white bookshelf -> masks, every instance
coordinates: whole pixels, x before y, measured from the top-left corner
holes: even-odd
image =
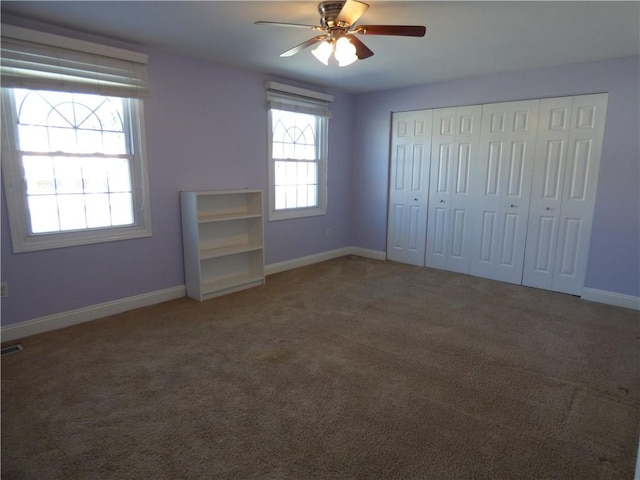
[[[201,301],[221,295],[264,284],[263,198],[262,190],[220,190],[218,191],[184,191],[180,193],[182,219],[185,277],[188,296]]]

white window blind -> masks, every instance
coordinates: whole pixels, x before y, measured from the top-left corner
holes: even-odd
[[[126,50],[8,25],[2,25],[1,57],[0,70],[2,87],[78,92],[132,98],[148,95],[147,80],[147,55]]]
[[[267,82],[267,100],[268,108],[287,111],[314,115],[328,118],[332,117],[329,108],[329,103],[333,100],[333,96],[326,94],[274,82]]]

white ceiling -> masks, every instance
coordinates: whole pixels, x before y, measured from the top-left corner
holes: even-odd
[[[342,68],[335,65],[324,66],[313,57],[308,49],[290,58],[281,58],[279,54],[317,34],[311,30],[254,25],[257,20],[319,25],[316,1],[4,1],[0,4],[4,22],[15,15],[127,42],[157,48],[214,62],[354,92],[373,91],[485,74],[600,60],[640,54],[640,1],[614,2],[577,1],[569,2],[483,2],[369,1],[370,7],[357,24],[396,24],[425,25],[428,31],[424,38],[365,36],[359,37],[376,53],[373,57]]]

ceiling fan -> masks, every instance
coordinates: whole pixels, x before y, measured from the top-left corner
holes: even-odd
[[[344,1],[326,1],[319,3],[318,8],[321,18],[320,26],[266,21],[258,21],[254,24],[311,29],[322,33],[288,50],[279,56],[288,57],[296,54],[308,47],[318,44],[316,48],[312,50],[313,56],[327,66],[332,53],[340,66],[346,66],[359,59],[363,60],[374,55],[373,51],[368,48],[356,35],[385,35],[419,37],[424,37],[426,30],[425,26],[398,25],[355,25],[355,23],[368,8],[368,4],[355,0],[348,0]]]

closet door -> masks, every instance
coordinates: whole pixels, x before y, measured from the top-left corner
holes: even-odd
[[[521,284],[524,259],[533,166],[539,100],[485,104],[482,111],[482,133],[480,143],[480,164],[475,176],[474,191],[476,200],[473,219],[474,247],[469,274],[517,284]]]
[[[523,284],[576,295],[581,294],[587,262],[601,151],[607,103],[607,94],[597,94],[555,99],[542,100],[532,194],[532,201]]]
[[[392,128],[387,243],[387,259],[404,263],[423,266],[424,264],[429,175],[429,162],[431,146],[431,125],[432,111],[421,111],[393,113]]]
[[[472,242],[470,228],[471,212],[475,204],[470,188],[474,170],[477,169],[482,106],[474,106],[440,109],[433,110],[433,120],[427,239],[425,262],[426,266],[464,273],[468,273]]]

